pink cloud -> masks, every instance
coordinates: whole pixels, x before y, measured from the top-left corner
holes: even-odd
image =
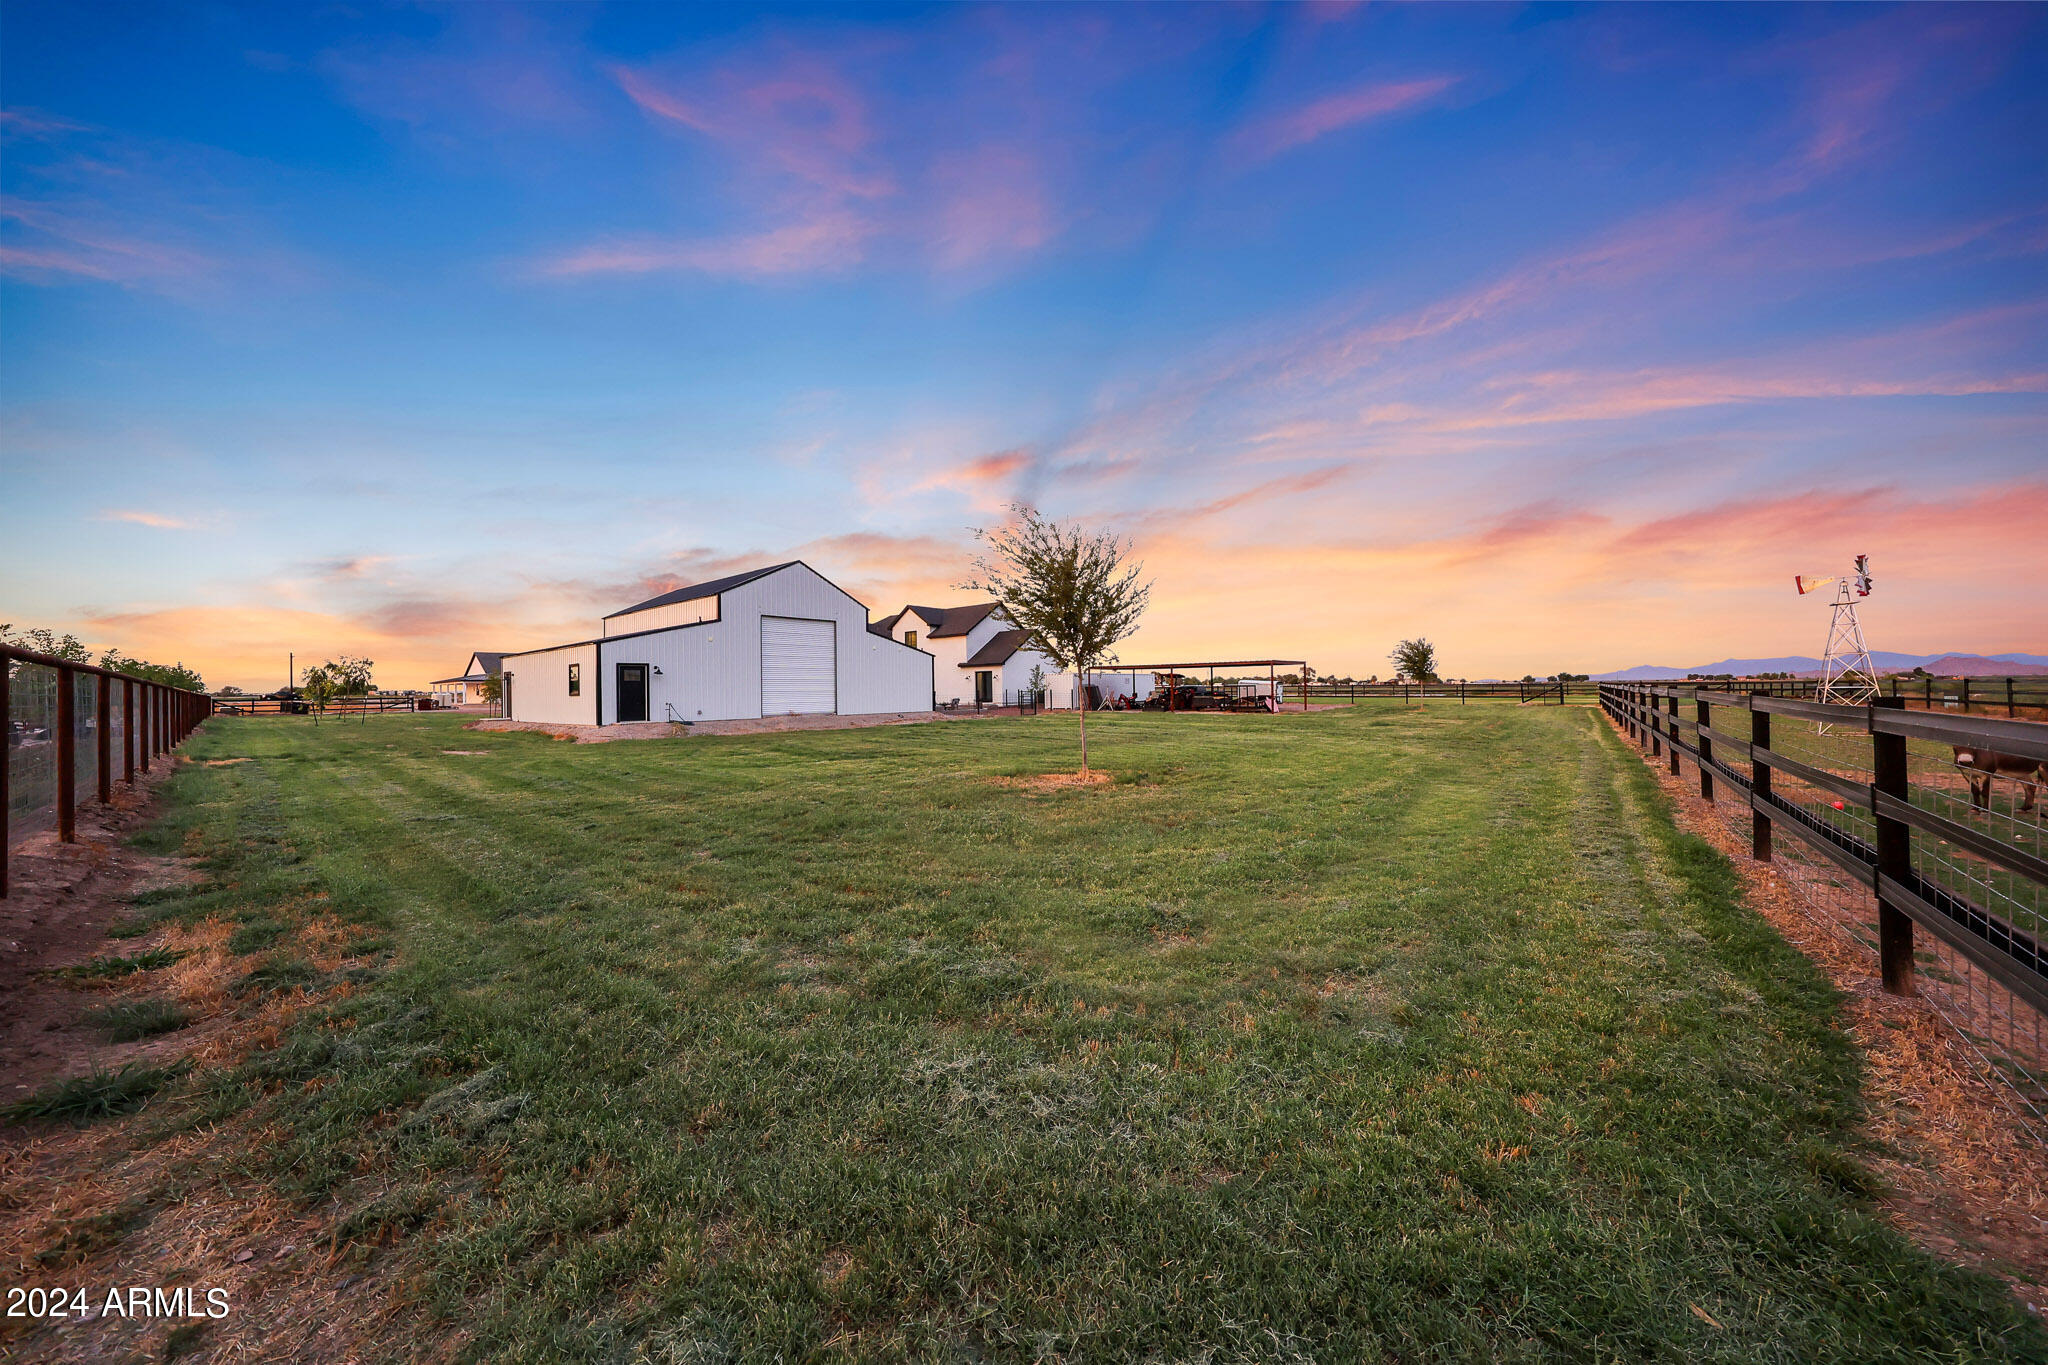
[[[893,177],[864,159],[874,139],[866,101],[852,83],[821,61],[802,57],[770,71],[746,75],[729,69],[691,82],[663,82],[646,72],[617,67],[613,73],[622,91],[645,112],[692,129],[726,146],[740,160],[742,170],[783,172],[824,193],[854,199],[876,199],[895,191]]]
[[[538,266],[540,274],[558,277],[644,274],[673,271],[756,278],[846,269],[859,263],[875,228],[860,217],[840,210],[828,210],[813,219],[788,223],[753,234],[710,240],[667,242],[643,239],[602,244],[582,248]]]
[[[192,529],[192,522],[152,512],[136,510],[108,510],[100,514],[100,520],[123,522],[159,529]]]
[[[29,233],[29,242],[0,248],[0,272],[31,280],[66,275],[130,285],[188,285],[212,280],[220,271],[220,263],[203,253],[107,229],[86,216],[68,213],[17,199],[0,208],[0,218]]]
[[[1252,124],[1240,134],[1240,143],[1252,156],[1261,159],[1272,157],[1342,129],[1387,116],[1430,99],[1456,83],[1457,77],[1440,76],[1401,82],[1373,83],[1325,97],[1302,107]]]
[[[947,269],[965,268],[995,257],[1027,253],[1044,245],[1058,234],[1055,215],[1038,156],[1021,146],[983,146],[942,159],[930,178],[937,203],[933,247],[937,263]]]

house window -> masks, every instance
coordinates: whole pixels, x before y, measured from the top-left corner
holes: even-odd
[[[918,633],[913,630],[904,632],[903,642],[910,647],[915,649],[918,645]]]
[[[580,664],[572,663],[568,665],[568,675],[567,679],[568,695],[572,697],[580,696]]]

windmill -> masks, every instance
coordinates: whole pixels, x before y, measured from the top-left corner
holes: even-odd
[[[1872,584],[1867,555],[1857,555],[1851,573],[1821,578],[1795,577],[1795,585],[1802,596],[1834,585],[1835,592],[1831,607],[1831,622],[1821,662],[1821,678],[1815,695],[1818,702],[1845,705],[1867,705],[1881,694],[1878,679],[1857,616],[1857,599],[1869,596]],[[1822,724],[1819,733],[1828,733],[1829,726]]]

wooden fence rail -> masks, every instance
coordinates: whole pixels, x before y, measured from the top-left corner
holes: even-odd
[[[31,755],[54,762],[55,818],[60,841],[76,842],[81,730],[89,730],[94,781],[93,800],[111,804],[118,761],[122,784],[132,784],[137,771],[148,772],[152,758],[169,752],[213,712],[212,700],[201,693],[172,687],[113,670],[0,644],[0,717],[6,717],[5,746],[0,752],[0,898],[9,894],[8,864],[17,812],[17,771]],[[46,724],[16,710],[25,709],[30,692],[28,669],[49,669],[55,675],[54,717]],[[91,694],[90,715],[80,722],[80,683],[87,683]],[[118,760],[113,750],[116,728],[121,739]]]
[[[1609,683],[1601,687],[1601,707],[1654,758],[1666,756],[1675,775],[1682,754],[1694,761],[1703,798],[1714,799],[1716,780],[1726,784],[1750,810],[1753,856],[1769,862],[1778,835],[1795,837],[1840,866],[1875,895],[1879,909],[1877,946],[1885,989],[1908,995],[1914,991],[1914,936],[1921,929],[1943,942],[2035,1010],[2048,1015],[2048,955],[2038,934],[1944,885],[1913,865],[1914,831],[1963,851],[2032,887],[2048,889],[2048,860],[1913,802],[1906,743],[1914,739],[2048,761],[2048,724],[1905,710],[1902,698],[1885,697],[1871,707],[1852,707],[1721,689]],[[1868,736],[1870,782],[1858,782],[1790,757],[1771,745],[1771,720],[1775,715],[1836,726],[1842,733]],[[1871,817],[1874,841],[1785,798],[1773,789],[1773,773],[1796,779]],[[1728,766],[1727,753],[1750,763],[1751,775]],[[1680,703],[1692,703],[1693,716],[1681,716]]]

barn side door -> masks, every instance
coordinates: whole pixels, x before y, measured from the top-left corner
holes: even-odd
[[[642,663],[621,663],[617,665],[616,718],[617,723],[639,722],[648,720],[647,664]]]

